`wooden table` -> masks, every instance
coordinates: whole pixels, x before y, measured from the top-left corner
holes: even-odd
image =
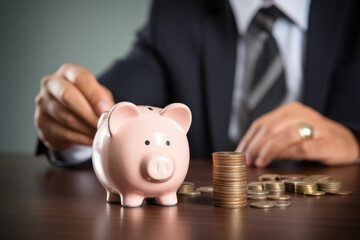
[[[283,174],[294,173],[310,175],[315,174],[327,174],[343,182],[343,189],[354,191],[351,196],[337,196],[309,197],[292,194],[292,206],[287,208],[257,209],[248,207],[240,209],[225,209],[214,207],[211,195],[203,195],[196,197],[179,196],[179,204],[173,207],[163,207],[155,205],[152,201],[147,201],[140,208],[124,208],[119,204],[108,204],[105,200],[105,192],[91,169],[63,169],[51,166],[44,158],[15,154],[0,154],[0,239],[163,239],[309,239],[360,239],[360,165],[334,167],[326,167],[318,165],[290,164],[278,164],[266,169],[248,168],[248,181],[257,180],[258,176],[265,173],[276,173]],[[212,164],[210,160],[192,160],[187,178],[198,186],[211,185]]]

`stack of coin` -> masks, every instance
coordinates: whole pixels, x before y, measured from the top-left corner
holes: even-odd
[[[317,192],[318,190],[317,184],[312,182],[299,182],[301,183],[297,183],[296,186],[295,192],[298,193],[302,193],[302,194],[306,193],[310,193]]]
[[[202,193],[209,194],[211,193],[212,195],[213,191],[213,187],[211,186],[204,186],[196,188],[196,191],[198,191]]]
[[[286,174],[284,175],[280,175],[280,180],[290,179],[293,180],[301,180],[306,177],[305,175],[297,174]]]
[[[285,187],[284,183],[276,181],[264,181],[263,184],[264,190],[267,190],[271,192],[269,193],[280,193],[285,192]]]
[[[215,152],[212,154],[213,160],[213,193],[214,205],[219,207],[230,208],[238,208],[246,206],[247,202],[247,189],[246,166],[246,157],[244,153],[234,152]]]
[[[264,174],[260,176],[259,179],[261,181],[276,181],[280,179],[280,175],[276,174]]]
[[[303,177],[303,181],[311,182],[315,182],[319,181],[328,180],[332,178],[331,176],[327,175],[318,174],[316,175],[311,175],[304,178]]]
[[[248,190],[248,199],[255,200],[262,200],[267,199],[268,196],[270,192],[269,191],[261,190]]]
[[[317,181],[317,185],[319,189],[320,190],[326,192],[335,192],[340,190],[341,188],[341,182],[336,180],[323,180],[321,181]]]
[[[296,185],[299,183],[304,182],[301,180],[286,179],[281,182],[283,182],[285,186],[286,192],[294,192],[295,194],[296,190]]]
[[[179,187],[178,192],[178,193],[182,194],[183,193],[189,193],[194,191],[195,187],[193,182],[183,182],[181,186]]]
[[[262,182],[250,182],[249,184],[248,182],[247,189],[250,190],[263,190]]]

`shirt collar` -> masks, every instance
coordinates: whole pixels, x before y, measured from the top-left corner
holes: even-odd
[[[279,9],[285,14],[303,31],[307,31],[308,25],[308,21],[309,9],[311,0],[272,0],[229,0],[231,6],[233,11],[239,33],[241,34],[245,33],[254,16],[260,8],[273,5]]]

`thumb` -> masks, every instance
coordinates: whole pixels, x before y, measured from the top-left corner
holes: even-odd
[[[108,89],[103,86],[99,84],[99,94],[96,96],[94,96],[94,100],[93,100],[95,108],[95,111],[100,117],[102,113],[112,110],[111,109],[114,105],[113,95],[112,94]]]
[[[96,114],[100,117],[103,112],[110,110],[114,104],[113,97],[110,91],[99,83],[98,82],[92,73],[83,67],[78,65],[72,64],[64,64],[58,71],[63,74],[67,80],[73,83],[82,93]]]

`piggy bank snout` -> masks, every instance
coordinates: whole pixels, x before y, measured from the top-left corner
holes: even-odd
[[[163,182],[167,180],[173,175],[174,171],[174,164],[171,158],[162,156],[150,156],[145,159],[143,166],[143,171],[141,171],[145,174],[145,178],[150,181],[161,182]]]

